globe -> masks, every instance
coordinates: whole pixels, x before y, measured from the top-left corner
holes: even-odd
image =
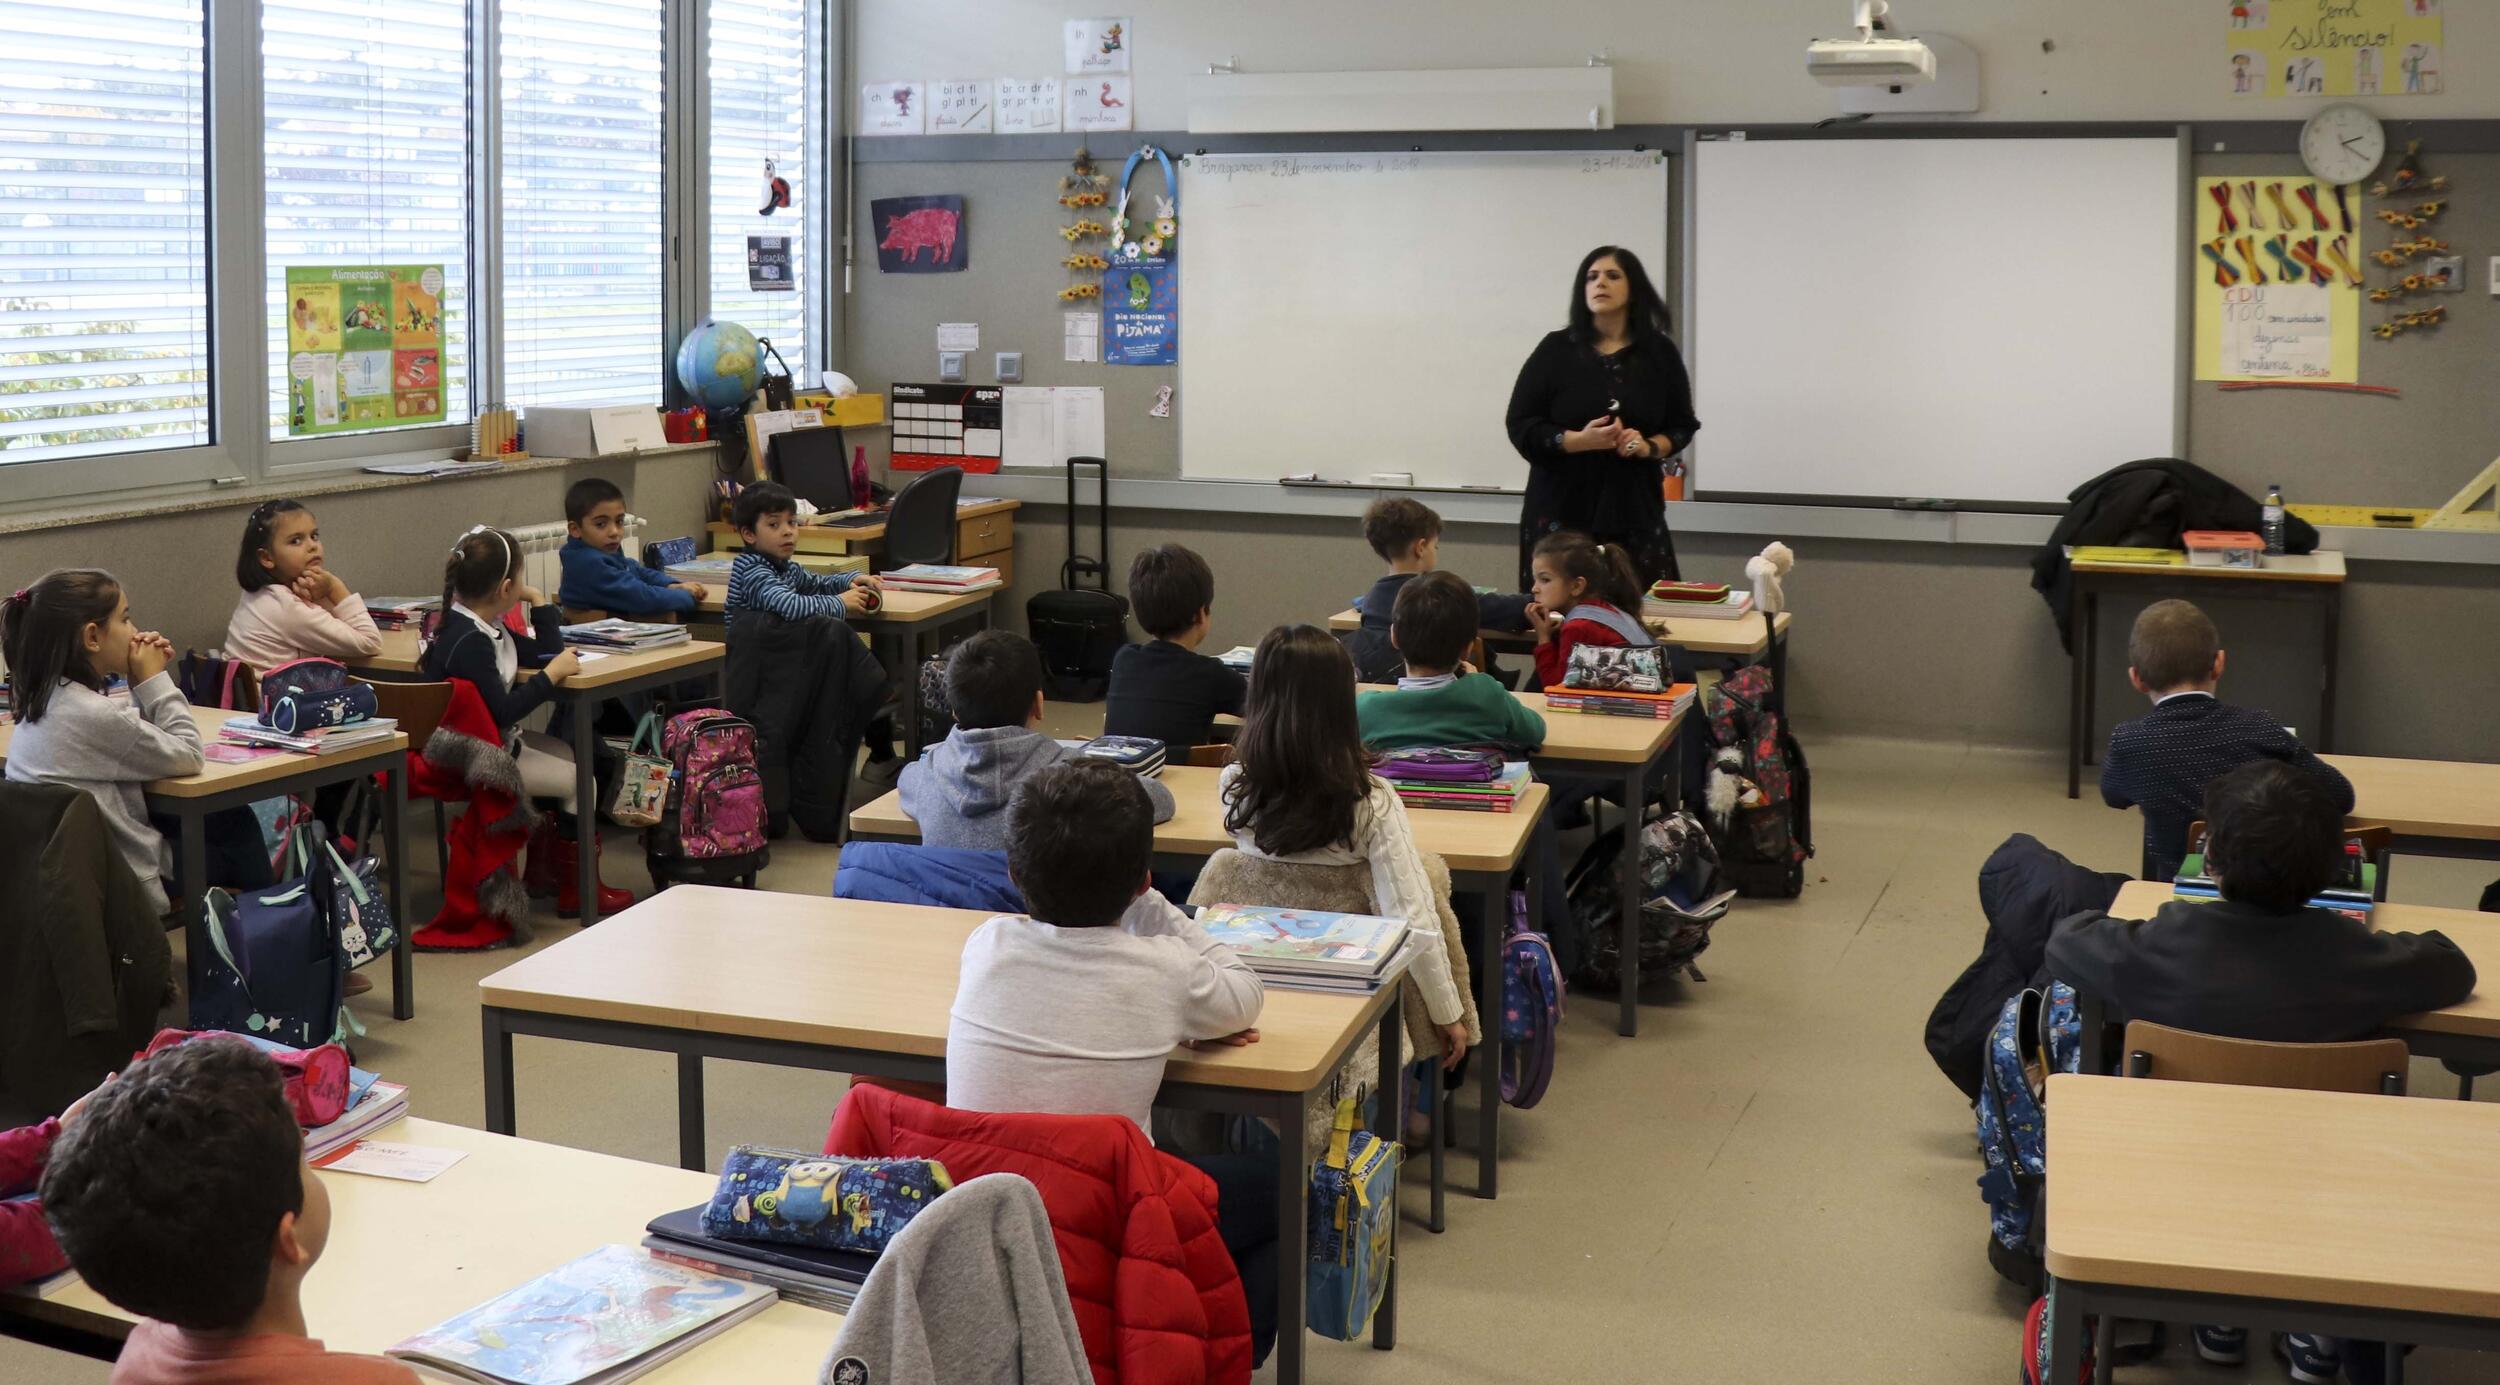
[[[683,340],[676,356],[676,376],[689,395],[709,411],[741,407],[758,388],[761,356],[755,336],[737,323],[706,319],[695,326]]]

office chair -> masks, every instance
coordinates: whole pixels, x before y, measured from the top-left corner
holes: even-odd
[[[883,567],[892,568],[917,563],[954,564],[958,530],[956,511],[965,472],[956,467],[941,467],[920,475],[895,496],[887,516]]]

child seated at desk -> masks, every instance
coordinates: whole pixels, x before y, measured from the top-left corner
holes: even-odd
[[[382,650],[381,633],[360,599],[341,578],[327,568],[322,538],[313,514],[294,499],[266,500],[248,513],[235,573],[242,593],[230,621],[224,647],[229,656],[243,660],[257,674],[310,656],[346,660],[372,657]]]
[[[2261,758],[2215,777],[2205,788],[2201,812],[2207,824],[2206,865],[2222,896],[2214,901],[2172,900],[2147,922],[2086,915],[2057,924],[2046,947],[2048,973],[2107,1006],[2110,1023],[2132,1018],[2224,1037],[2291,1043],[2339,1042],[2372,1036],[2396,1017],[2455,1005],[2474,992],[2475,966],[2444,933],[2385,933],[2342,913],[2308,904],[2335,876],[2344,850],[2343,812],[2315,777],[2273,758]],[[2340,1348],[2333,1337],[2295,1332],[2283,1344],[2296,1380],[2324,1385],[2336,1378]],[[2200,1357],[2226,1365],[2245,1359],[2245,1329],[2198,1326],[2193,1332]]]
[[[1391,641],[1405,662],[1395,691],[1368,692],[1358,699],[1357,711],[1363,742],[1376,749],[1440,746],[1499,745],[1514,754],[1542,746],[1547,731],[1543,718],[1489,675],[1471,670],[1462,662],[1467,648],[1476,638],[1478,611],[1476,594],[1459,578],[1447,572],[1425,572],[1407,583],[1395,597]]]
[[[1359,683],[1385,683],[1399,677],[1403,661],[1390,636],[1398,594],[1419,575],[1437,571],[1442,519],[1433,509],[1409,497],[1385,497],[1372,502],[1362,517],[1363,533],[1367,543],[1391,570],[1353,603],[1361,624],[1341,637],[1355,663]],[[1524,613],[1529,598],[1509,593],[1478,594],[1468,588],[1476,609],[1469,635],[1471,643],[1477,629],[1521,632],[1529,628]]]
[[[90,1288],[139,1318],[112,1372],[113,1385],[417,1385],[413,1369],[381,1358],[330,1352],[308,1334],[302,1301],[302,1283],[326,1247],[331,1211],[326,1189],[305,1161],[302,1132],[272,1060],[241,1041],[200,1040],[148,1056],[89,1097],[55,1142],[40,1185],[40,1197],[70,1262]]]
[[[1151,1135],[1151,1110],[1170,1052],[1178,1043],[1254,1043],[1265,990],[1255,971],[1149,886],[1155,815],[1143,779],[1115,765],[1077,762],[1044,767],[1022,781],[1006,814],[1008,869],[1027,902],[1027,915],[993,917],[966,939],[946,1043],[947,1105],[968,1111],[1125,1116]],[[1275,1176],[1267,1160],[1242,1155],[1189,1160],[1217,1182],[1219,1227],[1250,1300],[1254,1361],[1265,1356],[1275,1334]]]
[[[1547,536],[1534,547],[1531,561],[1533,602],[1527,607],[1527,618],[1536,630],[1535,667],[1540,689],[1562,685],[1572,650],[1579,646],[1651,648],[1659,643],[1638,617],[1646,594],[1631,564],[1631,552],[1621,545],[1599,543],[1583,534],[1564,530]]]
[[[800,527],[795,494],[777,483],[750,484],[739,491],[732,505],[732,521],[744,546],[733,561],[723,618],[725,636],[735,647],[742,613],[765,613],[791,623],[825,615],[847,621],[878,606],[883,582],[871,573],[814,573],[794,562]],[[880,716],[865,729],[868,762],[862,774],[871,784],[891,784],[902,767],[894,745],[892,719]],[[902,677],[916,676],[917,670],[903,670]]]
[[[1197,652],[1209,633],[1215,579],[1203,557],[1175,543],[1140,551],[1129,570],[1128,591],[1139,625],[1153,638],[1145,644],[1123,646],[1115,655],[1106,695],[1105,734],[1143,737],[1161,741],[1171,761],[1186,762],[1190,748],[1212,741],[1215,716],[1240,713],[1247,680],[1219,660]]]
[[[2356,801],[2349,781],[2307,749],[2265,711],[2222,703],[2214,693],[2226,665],[2217,629],[2201,609],[2183,600],[2162,600],[2147,607],[2134,622],[2129,641],[2129,682],[2154,703],[2149,715],[2114,726],[2103,761],[2100,786],[2106,803],[2115,808],[2142,807],[2142,879],[2173,880],[2186,850],[2185,838],[2209,784],[2219,774],[2257,759],[2288,764],[2319,783],[2338,813],[2350,814]]]
[[[63,1131],[75,1123],[93,1096],[92,1092],[71,1103],[58,1117],[0,1133],[0,1290],[49,1277],[68,1265],[46,1217],[37,1191],[41,1176]]]
[[[637,619],[692,613],[707,593],[702,584],[674,583],[663,573],[622,554],[626,510],[621,489],[601,478],[586,478],[569,488],[565,498],[568,539],[560,550],[561,578],[557,604],[569,610],[598,610],[616,618]]]
[[[1009,846],[1009,807],[1021,784],[1045,769],[1081,758],[1078,753],[1039,730],[1044,708],[1042,662],[1037,648],[1023,636],[995,628],[975,634],[958,645],[948,659],[945,685],[957,726],[942,742],[925,750],[899,777],[900,804],[918,825],[926,846],[1001,851]],[[1155,824],[1170,820],[1176,807],[1171,791],[1157,780],[1140,780]]]

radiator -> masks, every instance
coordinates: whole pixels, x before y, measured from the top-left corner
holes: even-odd
[[[562,581],[559,553],[568,536],[566,523],[557,522],[516,528],[510,531],[521,549],[524,583],[545,593],[553,601]],[[625,518],[621,550],[625,556],[639,560],[641,552],[641,535],[646,522],[640,517],[629,512]]]

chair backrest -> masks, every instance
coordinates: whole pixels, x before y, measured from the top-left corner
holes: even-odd
[[[885,561],[890,567],[916,563],[953,564],[957,532],[956,508],[965,473],[958,467],[941,467],[925,473],[908,484],[893,500],[885,526]]]
[[[611,612],[598,608],[584,608],[565,606],[560,608],[563,621],[567,624],[580,624],[594,622],[610,618]]]
[[[395,719],[401,732],[408,737],[411,751],[421,753],[431,735],[447,714],[452,695],[452,685],[449,681],[411,683],[387,682],[359,679],[375,689],[378,715]]]
[[[1236,748],[1230,743],[1213,743],[1193,746],[1188,750],[1186,762],[1190,767],[1221,768],[1231,764]]]
[[[2126,1075],[2133,1077],[2275,1088],[2399,1095],[2403,1094],[2410,1054],[2404,1042],[2393,1038],[2337,1043],[2274,1043],[2217,1036],[2132,1020],[2125,1029]]]

